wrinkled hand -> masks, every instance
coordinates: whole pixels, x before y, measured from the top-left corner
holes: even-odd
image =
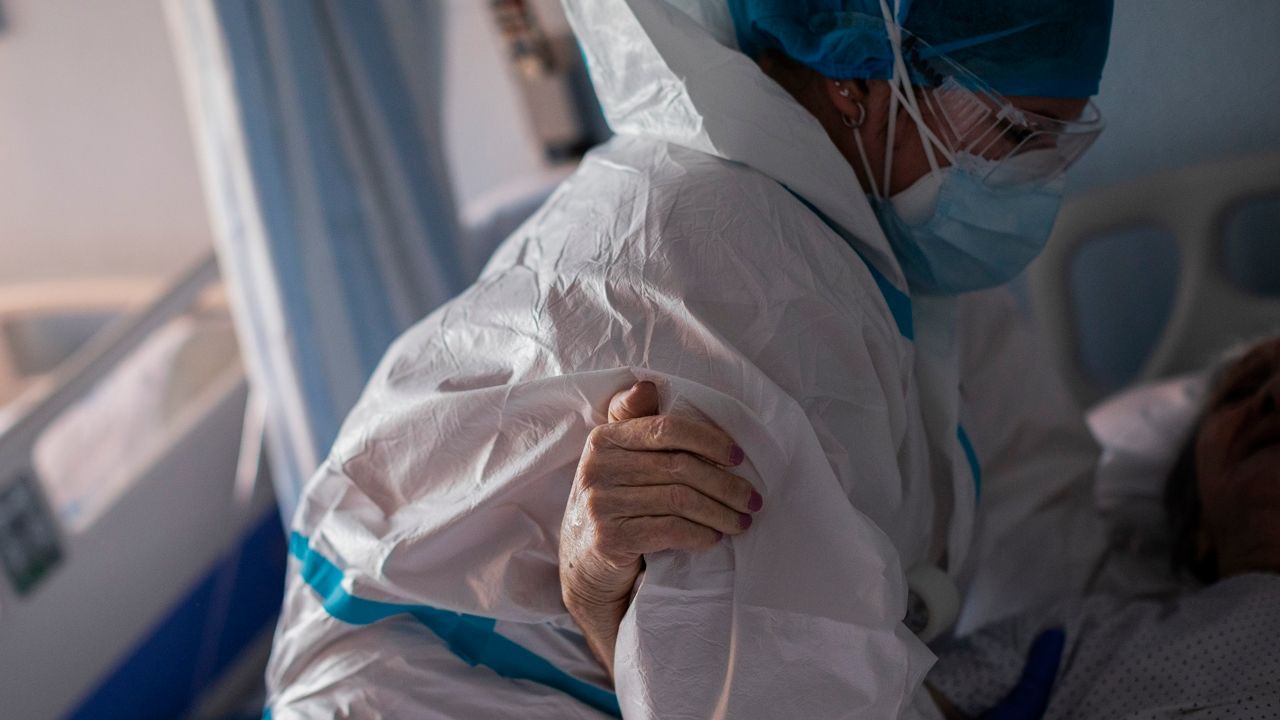
[[[667,550],[701,550],[711,547],[724,536],[742,533],[751,525],[751,513],[760,510],[764,500],[750,483],[724,469],[742,463],[745,454],[728,435],[710,423],[657,414],[659,394],[652,382],[640,382],[614,396],[609,406],[609,422],[592,430],[580,461],[561,526],[560,575],[563,600],[594,652],[612,676],[617,632],[643,564],[643,554]]]

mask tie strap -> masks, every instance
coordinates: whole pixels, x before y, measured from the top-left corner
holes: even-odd
[[[876,177],[872,173],[872,165],[867,158],[867,148],[863,144],[863,135],[854,127],[854,145],[858,146],[858,154],[859,158],[863,159],[863,172],[867,173],[867,182],[872,190],[872,197],[877,200],[883,200],[884,198],[876,185]]]
[[[859,111],[858,121],[853,121],[846,115],[841,115],[842,123],[851,130],[867,179],[866,183],[870,189],[872,195],[878,200],[880,197],[860,133],[860,129],[865,122],[867,115],[866,107],[861,101],[855,101]],[[851,94],[847,88],[836,82],[840,95],[845,98],[850,98]]]
[[[934,151],[935,147],[950,164],[954,160],[944,145],[924,120],[916,99],[901,50],[901,29],[886,0],[879,0],[893,54],[894,76],[888,81],[892,92],[890,107],[884,194],[888,197],[892,154],[896,135],[897,104],[901,104],[916,124],[922,138],[927,161],[934,175],[941,170]],[[895,10],[901,10],[901,0],[895,0]]]
[[[918,105],[914,107],[901,97],[902,93],[896,84],[892,84],[895,99],[901,103],[916,124],[921,133],[926,155],[931,167],[936,173],[940,168],[934,153],[940,155],[950,164],[954,164],[954,155],[948,150],[943,142],[925,122],[919,110]]]

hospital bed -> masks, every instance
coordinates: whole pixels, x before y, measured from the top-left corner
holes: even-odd
[[[1094,589],[1130,595],[1162,594],[1182,588],[1183,580],[1170,573],[1171,541],[1164,502],[1166,480],[1206,398],[1207,376],[1203,369],[1229,350],[1264,335],[1280,333],[1280,157],[1279,153],[1192,166],[1071,197],[1062,210],[1050,244],[1028,273],[1031,306],[1060,369],[1075,396],[1102,451],[1091,494],[1107,537],[1106,554],[1094,571]]]
[[[13,718],[225,716],[259,680],[279,602],[284,561],[283,534],[268,480],[255,454],[240,455],[248,391],[227,312],[219,293],[217,267],[211,255],[149,305],[142,302],[155,287],[86,282],[72,298],[53,293],[27,293],[25,306],[14,292],[0,317],[8,396],[0,429],[0,544],[5,578],[0,581],[0,713]]]
[[[92,280],[76,279],[27,283],[0,287],[0,409],[1,417],[13,418],[17,414],[13,402],[24,390],[47,381],[50,373],[112,320],[140,308],[161,289],[154,282],[136,279],[108,279]]]
[[[1265,333],[1280,332],[1280,152],[1186,167],[1073,196],[1065,203],[1046,250],[1028,271],[1031,303],[1062,374],[1083,408],[1124,387],[1201,368],[1229,347]]]

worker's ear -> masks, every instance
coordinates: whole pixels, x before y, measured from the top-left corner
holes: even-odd
[[[835,109],[846,119],[846,123],[855,126],[860,126],[867,121],[869,93],[869,87],[867,82],[863,80],[826,80],[826,86],[828,98]]]

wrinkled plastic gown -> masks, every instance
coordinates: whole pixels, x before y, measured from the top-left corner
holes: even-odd
[[[851,171],[814,120],[742,55],[720,44],[687,14],[658,1],[571,3],[568,8],[617,138],[588,156],[578,171],[497,252],[475,285],[401,336],[384,358],[321,469],[306,487],[293,526],[287,592],[268,673],[270,713],[282,717],[625,718],[895,717],[933,712],[917,689],[934,656],[901,624],[906,608],[905,568],[936,564],[978,596],[1031,587],[1052,594],[1079,582],[1045,554],[1081,548],[1075,491],[1095,452],[1057,387],[1034,367],[1005,296],[957,308],[953,301],[912,302],[901,293],[902,278]],[[561,602],[557,563],[559,527],[573,476],[590,429],[604,421],[609,397],[640,378],[657,382],[663,412],[707,418],[736,438],[748,460],[737,468],[766,498],[752,530],[701,553],[653,553],[620,630],[612,687]],[[961,395],[983,395],[993,410],[967,427],[983,467],[983,516],[974,521],[976,479],[958,438]],[[986,328],[971,352],[955,328],[971,316]],[[692,13],[712,25],[723,8],[709,2]],[[1018,608],[1016,601],[971,614],[971,622]]]

